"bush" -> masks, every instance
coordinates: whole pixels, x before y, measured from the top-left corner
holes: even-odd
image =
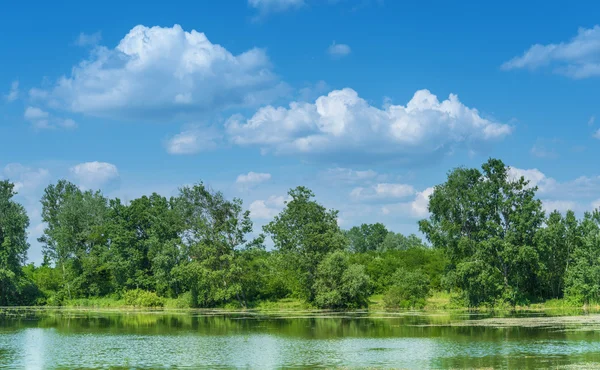
[[[317,307],[322,308],[341,309],[365,307],[368,303],[368,297],[370,293],[370,281],[362,265],[349,265],[349,258],[344,252],[338,251],[330,254],[319,264],[317,271],[317,278],[314,286],[315,294],[314,303]]]
[[[136,307],[164,307],[164,300],[155,293],[139,289],[134,290],[130,290],[125,292],[123,299],[126,305]]]
[[[392,277],[392,284],[384,296],[384,304],[386,308],[401,308],[405,309],[416,308],[423,308],[430,293],[430,281],[426,274],[419,270],[408,272],[402,269],[398,269]]]

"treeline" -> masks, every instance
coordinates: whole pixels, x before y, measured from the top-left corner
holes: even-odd
[[[178,195],[168,198],[155,194],[141,197],[125,204],[118,199],[108,199],[99,191],[83,190],[64,179],[47,187],[41,200],[43,221],[47,225],[39,242],[43,245],[44,261],[41,266],[26,265],[28,219],[23,207],[14,201],[14,186],[8,181],[0,181],[0,305],[61,305],[77,299],[106,297],[121,300],[132,306],[161,306],[168,299],[180,307],[252,307],[261,302],[293,297],[319,308],[346,309],[367,307],[373,294],[382,295],[385,306],[391,308],[423,307],[433,291],[448,291],[458,305],[471,307],[527,304],[561,297],[576,305],[600,301],[600,214],[595,211],[578,220],[572,212],[544,214],[541,202],[535,196],[536,190],[523,178],[511,180],[507,167],[500,160],[491,159],[479,169],[458,168],[450,171],[446,182],[435,187],[429,203],[430,217],[418,223],[429,244],[414,235],[406,236],[389,231],[383,224],[365,224],[342,231],[337,223],[337,211],[327,209],[317,202],[309,189],[300,186],[289,191],[290,198],[282,212],[263,228],[263,233],[251,240],[252,222],[240,199],[231,200],[201,184],[181,188]],[[275,247],[268,251],[264,244],[266,236],[271,238]]]

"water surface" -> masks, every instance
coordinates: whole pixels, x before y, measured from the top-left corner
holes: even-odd
[[[203,311],[189,312],[95,312],[64,310],[5,310],[0,310],[0,368],[49,369],[95,369],[233,368],[267,369],[282,368],[400,368],[404,369],[445,368],[600,368],[600,314],[563,318],[537,313],[524,313],[516,317],[492,318],[487,315],[473,315],[460,312],[432,314],[414,313],[393,314],[387,313],[308,313],[280,314],[234,313]]]

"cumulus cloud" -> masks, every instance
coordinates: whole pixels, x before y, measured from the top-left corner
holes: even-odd
[[[508,176],[511,181],[518,181],[522,177],[529,182],[528,185],[529,187],[533,187],[537,186],[539,191],[542,193],[551,191],[556,188],[557,184],[556,180],[552,178],[547,177],[544,173],[537,169],[522,169],[514,167],[509,167]]]
[[[329,47],[327,51],[330,56],[337,58],[343,57],[349,55],[351,52],[351,48],[346,44],[338,44],[334,42],[329,46]]]
[[[265,200],[256,200],[251,203],[249,207],[250,213],[252,218],[257,219],[271,219],[281,212],[281,211],[285,206],[286,201],[288,201],[291,199],[283,196],[271,196]]]
[[[139,25],[130,30],[114,49],[99,45],[92,49],[88,58],[72,68],[70,75],[61,77],[51,89],[31,89],[30,96],[45,102],[51,107],[93,116],[121,119],[171,120],[192,114],[209,113],[222,109],[253,106],[263,104],[287,90],[272,71],[270,62],[264,50],[253,48],[236,56],[220,45],[211,43],[205,34],[194,30],[186,32],[178,24],[171,27],[147,27]]]
[[[504,138],[512,132],[511,126],[481,117],[478,111],[461,103],[456,95],[451,94],[447,100],[441,101],[427,90],[418,90],[406,106],[388,104],[382,108],[374,107],[358,96],[357,92],[347,87],[320,97],[313,103],[291,102],[287,108],[268,106],[261,108],[248,120],[238,115],[232,116],[226,123],[226,130],[232,141],[239,145],[258,145],[266,152],[271,151],[277,154],[359,154],[364,157],[369,156],[381,157],[385,156],[412,160],[420,155],[443,154],[458,148]]]
[[[522,169],[511,167],[509,171],[509,175],[514,181],[522,176],[526,179],[530,181],[530,186],[538,186],[538,194],[541,198],[543,207],[546,212],[550,212],[556,210],[563,212],[569,209],[579,212],[595,208],[599,203],[595,203],[594,199],[600,200],[600,176],[581,176],[572,180],[564,181],[559,181],[546,175],[538,169]]]
[[[181,155],[194,154],[203,151],[207,151],[215,149],[217,146],[217,142],[220,136],[212,129],[205,129],[193,126],[177,134],[168,139],[165,146],[168,153],[176,155]]]
[[[415,190],[411,185],[395,183],[379,183],[367,188],[361,187],[357,187],[352,190],[350,194],[353,199],[360,200],[384,199],[395,198],[403,198],[414,194]]]
[[[242,185],[247,186],[256,185],[260,183],[265,182],[271,179],[271,174],[267,173],[257,173],[252,171],[247,174],[242,174],[237,177],[236,182],[238,185]]]
[[[564,213],[569,210],[573,210],[574,211],[578,209],[578,205],[575,201],[561,200],[551,200],[543,199],[542,202],[542,207],[546,213],[550,213],[554,211],[558,211]]]
[[[82,187],[87,188],[98,188],[110,181],[119,177],[119,173],[117,168],[114,164],[103,162],[93,161],[95,162],[87,162],[78,164],[70,168],[70,171]]]
[[[41,168],[34,169],[23,165],[19,163],[10,163],[5,166],[3,170],[3,175],[11,181],[14,185],[14,190],[21,194],[29,194],[37,190],[48,182],[49,178],[49,172],[47,169]]]
[[[526,68],[532,70],[547,67],[551,69],[556,73],[562,74],[572,78],[579,79],[597,76],[600,76],[600,26],[597,25],[590,29],[582,28],[579,29],[577,35],[567,42],[563,42],[556,44],[536,44],[532,46],[521,55],[513,58],[502,65],[502,69],[507,70]]]
[[[381,212],[385,215],[396,214],[408,216],[414,218],[422,218],[427,217],[429,213],[428,209],[429,201],[429,197],[433,194],[434,188],[430,187],[422,191],[416,192],[413,200],[409,202],[403,202],[392,204],[387,204],[381,208]]]
[[[305,5],[305,0],[248,0],[248,5],[253,8],[259,11],[260,14],[265,15],[270,13],[274,13],[297,9]]]
[[[10,90],[9,90],[8,94],[5,95],[5,99],[9,102],[13,102],[14,101],[18,98],[19,92],[19,81],[13,81],[11,84]]]

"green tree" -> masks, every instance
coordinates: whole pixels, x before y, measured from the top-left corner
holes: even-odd
[[[83,191],[73,184],[61,179],[56,185],[49,185],[45,190],[42,200],[42,220],[48,224],[39,240],[43,245],[45,255],[51,259],[62,272],[64,288],[69,298],[76,296],[100,295],[108,292],[106,260],[105,247],[107,241],[105,229],[108,207],[106,198],[99,192]]]
[[[564,291],[564,278],[569,269],[569,265],[572,263],[574,251],[579,248],[582,238],[580,233],[581,229],[573,211],[568,211],[564,217],[558,211],[554,211],[548,217],[545,222],[546,226],[538,230],[536,237],[536,243],[540,256],[540,275],[539,273],[540,286],[544,288],[543,295],[549,298],[561,298]]]
[[[380,251],[399,250],[406,250],[412,248],[421,248],[425,246],[422,240],[414,234],[411,234],[407,237],[399,233],[388,232],[379,248]]]
[[[386,308],[423,308],[430,293],[430,279],[422,270],[408,271],[400,267],[391,278],[391,284],[384,296],[384,303]]]
[[[264,230],[272,239],[277,250],[285,256],[285,269],[292,273],[293,279],[290,283],[293,294],[310,302],[314,302],[315,294],[314,285],[316,277],[317,266],[328,253],[343,249],[346,244],[346,240],[337,223],[337,211],[327,209],[312,199],[314,195],[312,191],[301,186],[287,192],[292,199],[287,203],[283,211],[268,224],[264,226]]]
[[[226,200],[221,192],[212,192],[201,183],[190,187],[183,187],[177,200],[177,207],[184,221],[183,240],[185,261],[174,268],[173,274],[191,291],[194,305],[210,307],[236,298],[243,305],[240,277],[240,267],[236,258],[236,249],[243,248],[246,242],[246,235],[252,231],[252,223],[249,216],[249,211],[242,211],[242,201],[236,198],[232,201]]]
[[[573,251],[573,260],[571,265],[566,269],[565,280],[565,294],[570,301],[584,304],[600,302],[600,212],[596,210],[591,213],[586,213],[581,223],[581,241],[577,248]]]
[[[359,226],[355,226],[345,232],[345,234],[349,241],[349,250],[358,253],[363,253],[369,251],[374,251],[380,249],[381,245],[388,234],[388,231],[383,224],[379,223],[373,224],[362,224]]]
[[[138,198],[125,205],[118,199],[111,200],[109,214],[108,229],[110,260],[110,268],[117,290],[141,289],[157,291],[165,295],[175,295],[179,293],[173,283],[173,279],[170,273],[172,269],[179,261],[181,257],[178,248],[181,244],[180,234],[183,230],[183,221],[175,206],[176,201],[154,193],[151,195]]]
[[[500,299],[508,301],[513,304],[525,299],[535,293],[539,259],[538,252],[535,247],[534,238],[544,219],[541,202],[534,197],[537,188],[528,186],[528,182],[522,177],[514,181],[509,177],[508,168],[501,160],[491,159],[482,165],[482,170],[458,168],[449,173],[447,181],[443,184],[436,186],[429,203],[430,219],[420,221],[420,229],[434,246],[445,250],[450,262],[449,267],[454,285],[462,290],[469,304],[475,306],[485,303],[493,304]]]
[[[23,206],[17,203],[12,198],[17,194],[14,190],[14,185],[7,180],[4,180],[0,182],[0,305],[4,306],[17,304],[21,303],[21,297],[24,277],[22,268],[26,259],[26,254],[29,247],[26,230],[29,225],[29,219]]]
[[[368,306],[368,298],[370,291],[370,283],[368,275],[364,272],[364,266],[355,264],[350,265],[348,256],[343,251],[335,251],[330,254],[318,265],[317,276],[314,286],[315,296],[314,302],[316,306],[321,308],[338,309],[359,308]]]

